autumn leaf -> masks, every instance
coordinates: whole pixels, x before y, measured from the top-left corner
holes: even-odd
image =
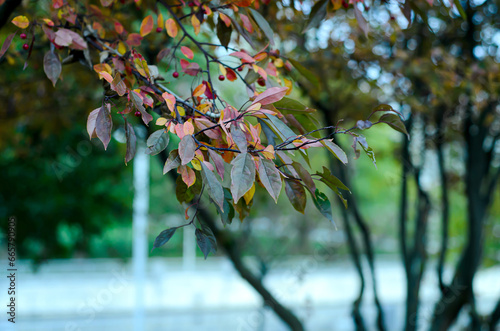
[[[148,15],[148,16],[144,18],[141,24],[140,31],[141,38],[147,35],[153,30],[154,22],[152,15]]]
[[[191,18],[191,22],[193,26],[195,34],[196,35],[198,35],[200,31],[200,26],[201,26],[200,22],[197,17],[196,15],[192,15]]]
[[[277,200],[281,191],[282,185],[281,176],[275,165],[273,161],[263,158],[259,158],[259,165],[258,172],[260,180],[268,192],[277,204]]]
[[[287,87],[272,87],[257,96],[251,104],[260,103],[261,105],[265,105],[270,104],[276,102],[280,100],[285,96],[288,89]]]
[[[54,87],[55,87],[57,81],[61,73],[62,69],[61,63],[57,54],[54,53],[49,50],[47,52],[44,57],[44,70],[47,76],[52,82]]]
[[[202,162],[201,165],[201,171],[203,182],[208,193],[211,199],[217,204],[221,211],[224,211],[223,204],[224,206],[224,194],[222,186],[218,180],[213,172]]]
[[[111,108],[110,104],[104,104],[100,109],[97,115],[96,122],[96,132],[97,136],[103,144],[105,149],[106,150],[111,139],[112,121],[110,110]]]
[[[136,136],[133,127],[129,122],[125,120],[125,127],[126,145],[126,149],[125,164],[132,160],[136,153]]]
[[[165,28],[167,32],[167,33],[171,38],[175,38],[176,37],[178,32],[178,28],[176,23],[172,18],[165,20]]]
[[[16,32],[13,33],[7,36],[3,44],[1,49],[0,50],[0,59],[1,59],[10,46],[12,42],[12,39],[15,37],[16,33]]]
[[[181,48],[181,52],[189,59],[193,59],[194,55],[193,51],[189,48],[185,46],[182,46]]]
[[[196,149],[196,143],[192,135],[187,135],[182,138],[180,143],[179,144],[179,154],[182,161],[181,164],[184,165],[188,164],[194,158]]]
[[[233,166],[231,170],[231,192],[235,203],[249,190],[250,190],[254,182],[255,178],[255,165],[253,159],[251,155],[247,153],[240,153],[231,163]]]
[[[18,27],[22,29],[26,29],[29,25],[30,24],[29,19],[25,16],[20,15],[20,16],[15,17],[11,22]]]

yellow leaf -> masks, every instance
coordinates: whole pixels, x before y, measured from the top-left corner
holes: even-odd
[[[227,72],[225,67],[221,64],[219,64],[219,69],[222,75],[226,76],[226,74]]]
[[[200,31],[200,22],[196,16],[197,15],[192,15],[191,20],[192,26],[193,24],[195,34],[198,35]]]
[[[194,132],[194,128],[193,124],[189,121],[188,121],[184,123],[183,127],[183,131],[185,135],[192,135]]]
[[[272,145],[268,145],[264,150],[265,151],[261,152],[263,156],[267,159],[274,159],[275,157],[275,151],[273,146]]]
[[[175,96],[167,92],[164,92],[162,95],[163,99],[165,99],[167,105],[170,111],[172,112],[176,111],[175,110],[174,106],[175,108],[176,101]]]
[[[163,28],[163,17],[161,13],[158,15],[157,22],[157,27],[162,28]]]
[[[167,30],[167,34],[172,38],[174,38],[176,37],[178,32],[178,28],[176,23],[172,18],[165,20],[165,29]]]
[[[185,109],[182,107],[181,106],[177,106],[177,110],[180,116],[185,116]]]
[[[191,164],[195,170],[200,171],[201,171],[201,166],[200,161],[196,158],[194,158],[191,162]]]
[[[291,80],[284,78],[286,88],[287,87],[288,87],[288,91],[286,92],[286,96],[287,95],[291,94],[293,87],[293,82]]]
[[[125,44],[123,42],[119,42],[117,50],[119,53],[123,55],[124,54],[127,52],[127,48]]]
[[[277,58],[274,62],[274,65],[278,68],[279,68],[283,67],[284,63],[282,59],[281,58]]]
[[[15,17],[11,22],[18,27],[22,29],[24,29],[28,27],[29,25],[29,21],[27,17],[25,16],[20,15],[20,16]]]
[[[156,121],[156,125],[162,126],[166,124],[168,120],[166,118],[162,117],[158,118]]]
[[[255,182],[250,189],[243,195],[243,197],[247,205],[251,202],[255,193]]]

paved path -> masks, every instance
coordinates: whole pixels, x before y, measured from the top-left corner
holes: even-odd
[[[85,330],[133,330],[135,293],[130,265],[114,260],[63,260],[46,263],[35,273],[29,271],[29,266],[21,263],[17,281],[17,321],[15,330],[52,330],[56,331]],[[229,261],[224,258],[210,257],[207,261],[197,260],[195,269],[184,270],[179,259],[153,258],[149,260],[144,296],[146,319],[144,330],[171,330],[175,331],[192,330],[268,330],[272,331],[287,330],[279,320],[267,309],[262,308],[260,297],[234,270]],[[328,265],[320,264],[310,256],[288,262],[280,268],[276,268],[265,278],[265,283],[281,302],[292,308],[305,322],[308,330],[353,330],[350,314],[351,304],[357,295],[359,283],[355,270],[348,261]],[[402,318],[405,281],[403,271],[398,261],[377,261],[377,270],[380,292],[390,330],[399,330]],[[500,294],[500,268],[492,268],[481,272],[476,280],[479,310],[488,311]],[[420,321],[424,323],[429,320],[433,303],[438,296],[433,269],[426,276],[422,292],[423,307]],[[373,324],[375,317],[371,299],[372,295],[367,284],[365,311],[368,323]],[[0,302],[7,302],[7,283],[1,282]],[[0,326],[0,330],[9,330],[4,311]]]

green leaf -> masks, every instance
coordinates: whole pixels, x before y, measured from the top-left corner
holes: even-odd
[[[156,131],[150,135],[150,136],[147,140],[147,145],[146,154],[153,155],[159,154],[161,152],[168,146],[169,140],[169,136],[168,132],[164,129],[159,129],[161,130]]]
[[[231,192],[235,203],[249,190],[250,190],[254,182],[255,178],[255,165],[252,156],[247,153],[241,153],[232,160],[231,179]]]
[[[467,21],[467,15],[461,4],[459,0],[453,0],[454,3],[457,8],[457,9],[464,20]]]
[[[329,2],[329,0],[321,0],[317,2],[316,2],[314,6],[312,8],[307,21],[306,26],[302,32],[303,33],[312,28],[315,28],[319,26],[321,22],[326,16],[327,10],[327,6]]]
[[[292,165],[298,174],[304,185],[308,188],[311,193],[311,194],[315,194],[316,188],[315,184],[311,176],[307,170],[299,163],[297,162],[293,162]]]
[[[195,172],[196,174],[196,181],[191,187],[187,187],[183,180],[181,176],[178,176],[176,180],[176,195],[177,199],[180,203],[184,203],[184,202],[188,203],[192,201],[195,197],[197,195],[201,193],[202,185],[202,181],[201,176],[199,172]]]
[[[136,136],[133,127],[129,122],[125,120],[125,127],[126,145],[126,149],[125,164],[126,164],[131,160],[132,160],[135,155],[136,151]]]
[[[176,149],[171,151],[165,163],[163,170],[163,174],[164,174],[168,173],[171,170],[181,165],[181,160],[179,156],[178,149]]]
[[[228,28],[223,21],[219,18],[217,25],[217,35],[221,44],[225,47],[227,47],[230,41],[231,37],[232,29],[231,24]]]
[[[286,124],[273,115],[266,114],[266,115],[268,119],[262,119],[271,129],[276,135],[277,135],[284,141],[292,137],[297,137],[297,134],[290,129]]]
[[[219,207],[223,212],[224,208],[224,192],[222,186],[218,180],[213,172],[201,161],[201,172],[202,178],[208,193],[210,197]]]
[[[314,195],[312,195],[312,196],[314,204],[321,214],[331,221],[334,226],[336,227],[336,225],[333,219],[331,207],[331,204],[327,196],[323,193],[322,193],[318,190],[317,189]]]
[[[230,135],[232,139],[237,146],[238,150],[242,152],[246,152],[247,150],[247,140],[245,134],[240,128],[237,124],[231,126],[231,128]]]
[[[276,203],[281,191],[282,185],[281,176],[275,165],[273,161],[263,158],[259,158],[259,167],[258,172],[260,180],[268,192],[275,201]]]
[[[281,113],[286,114],[302,114],[315,112],[316,110],[308,107],[304,105],[298,101],[287,97],[284,97],[284,98],[278,101],[273,104]]]
[[[177,229],[178,228],[170,228],[161,232],[156,238],[154,242],[153,247],[151,251],[162,246],[168,242],[174,234]]]
[[[299,73],[303,76],[309,81],[317,88],[319,88],[320,87],[320,83],[318,78],[310,71],[304,67],[301,63],[293,59],[289,58],[289,62],[297,69]]]
[[[348,164],[348,160],[347,156],[343,150],[337,145],[330,140],[322,140],[321,142],[334,156],[344,164]]]
[[[304,188],[297,180],[293,180],[285,178],[285,192],[294,209],[303,214],[305,209],[307,200],[306,193]]]
[[[395,130],[404,134],[410,139],[409,133],[407,131],[406,127],[403,122],[400,118],[399,116],[392,114],[384,114],[379,120],[379,122],[382,122],[387,124]]]
[[[217,210],[218,212],[221,217],[221,220],[224,225],[233,223],[232,222],[232,218],[233,219],[235,215],[235,211],[232,202],[232,197],[230,192],[228,189],[224,188],[224,197],[223,210],[221,210],[216,204]]]
[[[266,19],[257,11],[251,8],[249,8],[250,11],[254,19],[258,25],[264,33],[269,40],[272,47],[273,45],[274,47],[274,33],[271,27]]]
[[[204,255],[205,260],[207,258],[210,252],[216,253],[216,243],[215,238],[213,235],[213,233],[207,234],[196,228],[195,233],[195,235],[197,240],[197,244],[200,249]]]
[[[327,168],[323,166],[323,173],[317,172],[317,176],[318,174],[321,178],[321,181],[325,183],[328,186],[333,189],[334,187],[349,191],[350,192],[349,188],[339,179],[331,173],[331,171]]]

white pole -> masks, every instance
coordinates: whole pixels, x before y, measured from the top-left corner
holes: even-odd
[[[145,329],[145,302],[146,272],[148,253],[147,233],[148,225],[149,191],[149,164],[150,160],[149,156],[145,154],[145,148],[142,141],[138,141],[137,148],[137,152],[134,159],[133,166],[134,188],[133,213],[133,247],[132,260],[135,289],[135,307],[133,316],[134,322],[134,331],[141,331]]]
[[[187,271],[191,271],[195,269],[196,257],[196,247],[195,238],[194,227],[190,226],[183,227],[183,253],[182,257],[183,269]]]

